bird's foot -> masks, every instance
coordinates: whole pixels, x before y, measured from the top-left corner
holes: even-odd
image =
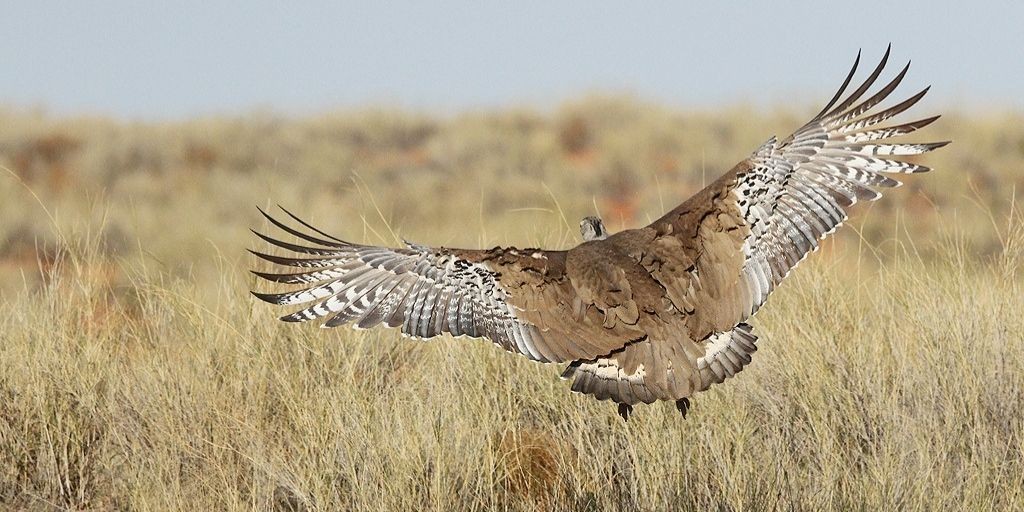
[[[676,407],[680,412],[684,420],[687,414],[687,413],[690,406],[690,402],[687,398],[683,398],[676,401]]]
[[[624,403],[618,403],[618,414],[624,421],[628,421],[633,408],[632,406]]]

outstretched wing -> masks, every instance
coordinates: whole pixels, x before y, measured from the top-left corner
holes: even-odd
[[[938,116],[886,127],[879,125],[910,108],[926,94],[928,87],[893,106],[879,110],[874,109],[898,87],[909,69],[909,62],[885,85],[865,99],[861,100],[879,77],[888,60],[891,46],[874,70],[858,88],[840,101],[857,69],[859,55],[840,90],[818,115],[782,142],[769,140],[748,160],[749,164],[737,176],[737,185],[733,190],[741,215],[751,230],[742,247],[745,258],[741,278],[750,296],[743,319],[755,312],[775,288],[803,258],[819,247],[819,241],[835,231],[847,217],[846,209],[860,200],[872,201],[882,196],[878,188],[894,188],[901,183],[888,175],[927,172],[930,168],[891,157],[923,154],[946,145],[949,141],[932,143],[907,143],[890,139],[913,132],[933,122]]]
[[[253,251],[256,256],[273,263],[299,270],[286,273],[253,272],[267,281],[301,286],[297,290],[281,293],[252,292],[258,298],[276,305],[302,305],[306,306],[280,318],[285,321],[302,322],[323,319],[324,328],[353,323],[357,328],[369,328],[380,324],[400,328],[404,335],[427,339],[443,333],[489,339],[505,349],[542,362],[559,362],[604,354],[628,342],[631,334],[600,329],[601,322],[593,313],[577,322],[567,321],[578,299],[564,274],[564,252],[497,248],[485,251],[426,247],[412,244],[400,249],[354,244],[332,237],[284,211],[310,232],[292,228],[260,210],[272,224],[303,241],[304,245],[282,241],[254,231],[256,235],[271,245],[303,256],[280,256]]]
[[[730,260],[733,284],[712,291],[716,304],[702,304],[703,308],[715,310],[702,333],[723,332],[754,314],[764,303],[769,295],[799,262],[819,246],[819,241],[835,231],[847,217],[846,209],[860,200],[873,200],[882,196],[877,189],[894,187],[900,184],[891,174],[927,172],[929,168],[897,158],[926,153],[949,143],[907,143],[891,139],[910,133],[935,121],[939,116],[883,127],[883,123],[910,108],[924,96],[928,88],[891,107],[875,109],[899,86],[909,67],[909,63],[878,91],[863,99],[882,72],[890,53],[888,48],[879,64],[859,87],[843,98],[860,62],[860,54],[837,94],[820,113],[784,141],[770,139],[753,154],[700,193],[653,223],[650,227],[685,239],[690,237],[697,264],[673,278],[684,283],[695,280],[702,257],[729,258],[724,252],[739,253],[740,258]],[[710,235],[729,242],[716,244],[714,250],[708,250]],[[723,219],[714,229],[702,230],[709,220]]]

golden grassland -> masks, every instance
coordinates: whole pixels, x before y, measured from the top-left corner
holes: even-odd
[[[753,321],[763,341],[753,363],[739,377],[696,397],[685,421],[669,403],[642,407],[624,424],[611,404],[569,393],[558,367],[537,365],[479,341],[462,340],[409,341],[388,330],[324,330],[276,321],[282,311],[252,300],[248,227],[266,228],[254,206],[280,203],[331,232],[357,242],[396,244],[402,238],[433,245],[569,247],[577,241],[577,219],[598,211],[613,230],[644,224],[707,183],[773,134],[787,134],[812,112],[730,109],[718,113],[677,111],[627,98],[591,98],[548,112],[521,109],[444,117],[381,109],[295,119],[267,113],[156,124],[85,118],[66,119],[14,109],[0,115],[0,230],[0,508],[130,510],[505,510],[1021,509],[1024,505],[1024,223],[1013,199],[1024,186],[1024,114],[950,114],[920,136],[955,143],[920,161],[937,168],[869,205],[858,206],[849,225],[785,283]]]

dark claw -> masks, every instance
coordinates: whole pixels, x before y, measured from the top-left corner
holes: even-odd
[[[618,406],[618,414],[624,421],[628,421],[633,408],[632,406],[621,402]]]
[[[683,418],[685,419],[690,405],[688,398],[683,398],[676,401],[676,407],[680,412]]]

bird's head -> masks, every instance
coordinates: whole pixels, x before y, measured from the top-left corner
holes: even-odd
[[[601,219],[595,216],[587,216],[581,220],[580,225],[581,233],[584,241],[603,240],[609,236]]]

